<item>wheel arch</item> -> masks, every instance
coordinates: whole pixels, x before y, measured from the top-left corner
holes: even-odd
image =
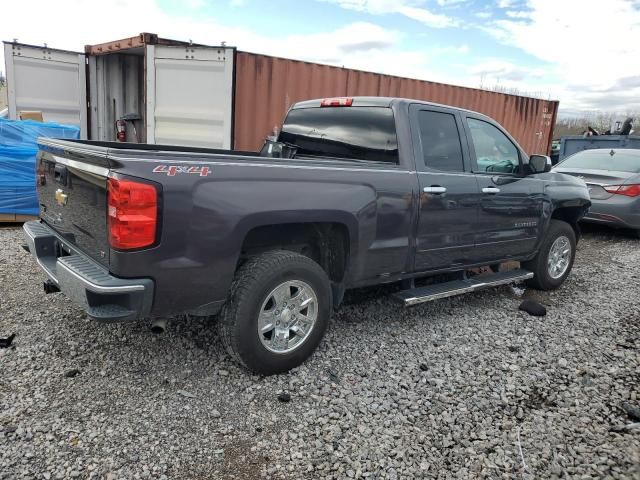
[[[576,238],[576,243],[580,240],[581,232],[579,226],[579,221],[586,213],[588,207],[580,206],[558,206],[553,211],[550,220],[559,220],[569,224],[574,231]]]
[[[338,221],[284,221],[277,223],[257,224],[246,230],[242,238],[238,260],[238,266],[249,257],[253,255],[272,250],[290,250],[306,256],[317,262],[325,271],[332,282],[339,285],[343,283],[348,270],[350,261],[355,253],[356,243],[353,225]]]

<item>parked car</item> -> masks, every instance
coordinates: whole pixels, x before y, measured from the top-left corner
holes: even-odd
[[[581,151],[565,159],[554,168],[555,172],[577,176],[585,181],[589,190],[592,205],[583,221],[603,224],[631,229],[640,237],[640,149],[612,149],[606,148]]]
[[[563,136],[560,140],[559,148],[557,152],[558,158],[558,163],[564,160],[574,154],[584,150],[599,149],[615,150],[630,149],[640,149],[640,136],[634,135],[623,135],[615,134],[613,135],[605,135],[587,136],[581,135]]]
[[[301,101],[289,111],[278,138],[291,158],[270,158],[253,153],[185,147],[41,139],[38,179],[42,221],[24,224],[28,247],[48,276],[47,291],[61,290],[84,307],[90,317],[100,321],[120,321],[147,317],[160,318],[179,314],[218,315],[222,339],[229,351],[249,369],[267,374],[289,370],[308,358],[322,339],[333,307],[339,307],[346,289],[400,281],[407,287],[396,296],[400,304],[409,305],[492,286],[524,280],[542,290],[558,288],[568,276],[574,260],[578,223],[590,205],[586,184],[575,177],[552,172],[549,157],[525,154],[510,135],[491,119],[475,112],[407,99],[360,97]],[[413,279],[443,274],[457,275],[458,279],[415,289]],[[488,264],[496,273],[470,278],[464,272]],[[523,269],[498,272],[500,262],[521,260]]]

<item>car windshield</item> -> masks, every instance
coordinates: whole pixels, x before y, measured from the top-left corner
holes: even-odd
[[[640,173],[640,150],[587,150],[577,153],[569,157],[558,165],[559,168],[574,168],[596,170],[618,171],[623,172]]]

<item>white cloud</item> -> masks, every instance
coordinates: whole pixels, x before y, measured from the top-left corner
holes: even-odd
[[[468,69],[469,73],[482,79],[483,84],[490,86],[498,84],[507,84],[512,87],[514,86],[513,81],[517,84],[537,79],[544,78],[545,70],[541,68],[534,69],[523,67],[501,59],[486,59],[469,66]]]
[[[613,95],[605,90],[613,88],[623,78],[636,76],[638,72],[637,51],[637,40],[640,36],[640,5],[624,0],[609,0],[606,5],[596,0],[568,0],[553,2],[546,0],[528,0],[529,17],[526,21],[511,19],[495,20],[487,31],[502,43],[516,47],[549,64],[548,74],[559,78],[559,82],[551,86],[553,96],[562,100],[561,108],[578,109],[604,108],[612,110],[640,109],[640,86],[627,86]]]
[[[531,13],[527,11],[521,11],[509,10],[505,12],[506,16],[512,18],[516,19],[520,19],[531,18]]]
[[[515,1],[513,0],[498,0],[497,6],[501,9],[511,8],[514,5]]]
[[[414,0],[321,0],[327,3],[332,3],[346,9],[365,12],[375,15],[379,15],[395,13],[400,14],[434,28],[443,28],[457,26],[460,22],[456,19],[447,15],[434,13],[427,9],[422,7],[423,2]],[[452,2],[444,0],[444,3],[457,3],[465,0],[460,0]],[[439,0],[438,4],[442,5]]]
[[[398,8],[397,12],[407,17],[420,22],[432,28],[443,28],[456,26],[460,23],[453,18],[442,14],[435,14],[423,8],[420,8],[408,6],[403,6]]]
[[[492,12],[488,11],[480,11],[482,12],[477,12],[474,14],[477,18],[484,19],[488,19],[492,17]]]
[[[434,46],[431,51],[435,54],[467,54],[471,51],[470,47],[466,44],[462,44],[457,46],[453,45],[445,46]]]
[[[200,9],[207,5],[205,0],[184,0],[184,4],[189,8],[195,10]]]
[[[442,7],[458,5],[465,3],[467,3],[471,0],[437,0],[437,4]]]

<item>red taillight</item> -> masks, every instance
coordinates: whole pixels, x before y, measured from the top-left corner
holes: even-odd
[[[115,249],[135,249],[149,246],[155,243],[156,239],[157,213],[157,192],[155,187],[151,185],[127,180],[108,178],[108,226],[110,246]]]
[[[353,98],[349,97],[339,97],[335,98],[327,98],[322,100],[320,106],[323,107],[346,106],[352,106],[353,102]]]
[[[602,186],[606,191],[613,194],[617,194],[632,197],[640,196],[640,184],[633,184],[631,185],[616,185]]]

